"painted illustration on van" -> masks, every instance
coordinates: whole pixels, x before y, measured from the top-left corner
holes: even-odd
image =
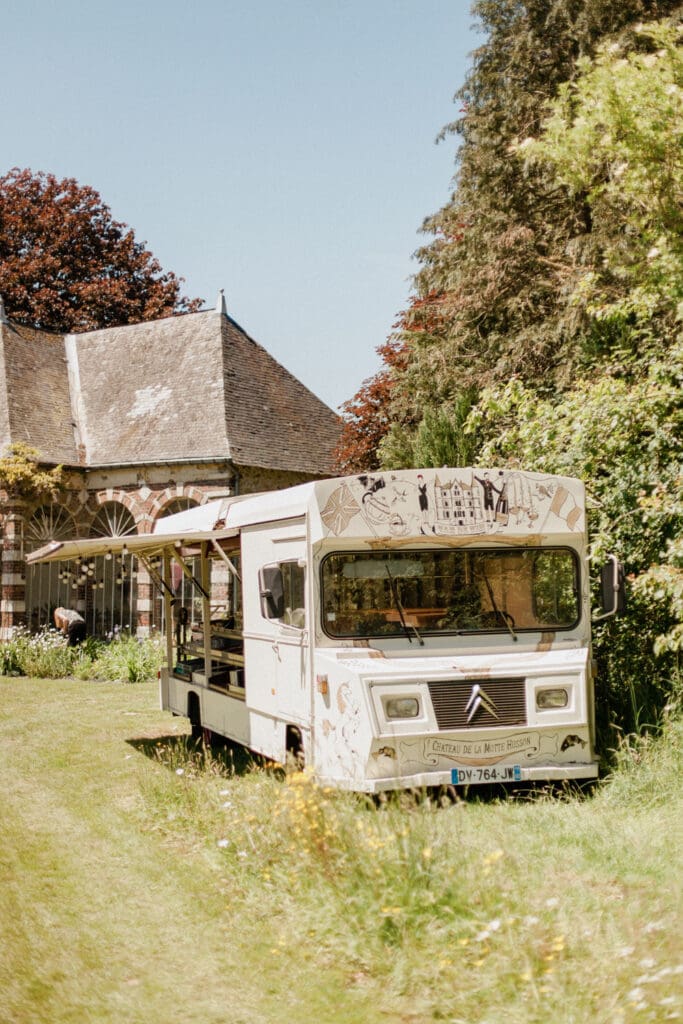
[[[320,515],[329,534],[335,536],[362,534],[397,537],[436,536],[457,536],[493,534],[510,529],[516,532],[551,532],[554,524],[577,531],[583,528],[581,503],[568,487],[544,476],[516,471],[474,469],[365,474],[339,482],[329,495]]]

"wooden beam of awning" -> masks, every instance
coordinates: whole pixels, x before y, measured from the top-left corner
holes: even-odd
[[[52,541],[26,556],[27,563],[32,564],[57,561],[69,561],[80,558],[88,558],[109,553],[119,554],[124,550],[133,555],[151,557],[179,547],[196,545],[204,541],[216,542],[220,546],[221,542],[237,538],[240,532],[235,529],[199,532],[186,532],[175,534],[134,534],[120,537],[78,538],[61,541]]]

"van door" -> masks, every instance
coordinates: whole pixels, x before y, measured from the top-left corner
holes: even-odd
[[[306,683],[308,666],[307,657],[306,629],[284,623],[281,628],[279,635],[274,645],[277,661],[276,674],[277,678],[276,695],[279,715],[291,723],[306,724],[308,717],[308,703],[306,699],[307,688]]]
[[[245,662],[248,706],[289,723],[307,726],[310,714],[308,621],[305,524],[302,519],[286,523],[261,525],[247,528],[242,532]]]

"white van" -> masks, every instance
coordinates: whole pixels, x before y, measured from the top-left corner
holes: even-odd
[[[124,546],[142,562],[165,595],[168,661],[160,679],[161,707],[189,718],[196,735],[207,729],[280,762],[295,754],[323,784],[370,793],[397,788],[534,780],[589,779],[597,775],[584,485],[576,479],[499,469],[445,468],[375,473],[308,483],[282,491],[222,500],[160,520],[153,534],[116,540],[57,542],[29,557],[33,560],[75,559]],[[175,604],[173,563],[192,579],[201,600],[201,620],[193,624],[190,610]],[[614,561],[602,575],[607,615],[616,613],[623,593],[621,567]],[[232,580],[217,604],[211,569],[217,564]]]

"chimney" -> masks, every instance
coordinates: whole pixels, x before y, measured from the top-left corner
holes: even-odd
[[[227,312],[226,299],[225,301],[224,289],[221,288],[219,292],[218,298],[216,306],[216,311],[223,315],[227,317],[228,313]]]

